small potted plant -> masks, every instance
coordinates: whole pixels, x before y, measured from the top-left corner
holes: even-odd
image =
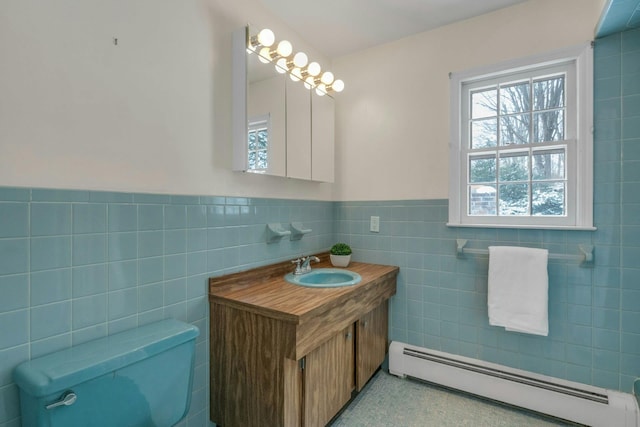
[[[347,267],[350,262],[352,251],[349,245],[342,243],[336,243],[331,247],[330,252],[330,259],[333,266],[338,267]]]

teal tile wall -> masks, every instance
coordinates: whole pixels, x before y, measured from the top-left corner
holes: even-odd
[[[11,377],[11,371],[20,362],[83,342],[167,317],[172,317],[195,324],[202,330],[197,342],[196,370],[191,409],[183,426],[208,426],[208,317],[207,278],[329,249],[333,241],[333,204],[328,202],[241,198],[179,196],[61,190],[6,188],[0,187],[0,361],[0,427],[19,426],[18,391]],[[284,240],[276,244],[266,244],[266,222],[280,222],[286,224],[298,220],[314,231],[299,241]]]
[[[634,379],[640,376],[640,217],[640,56],[640,29],[597,39],[595,46],[595,77],[594,216],[598,231],[545,231],[539,230],[446,228],[448,204],[446,200],[383,202],[343,202],[335,204],[336,237],[353,245],[355,260],[400,265],[398,292],[391,302],[391,339],[602,387],[632,392]],[[489,326],[486,303],[488,259],[480,256],[456,258],[455,238],[470,239],[469,247],[486,248],[490,243],[547,248],[553,253],[578,254],[577,244],[595,244],[595,267],[582,269],[577,263],[552,261],[549,266],[549,308],[550,328],[549,337],[513,333]],[[369,233],[369,218],[373,215],[380,216],[380,233]]]

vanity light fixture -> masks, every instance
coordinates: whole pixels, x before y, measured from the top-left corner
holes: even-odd
[[[289,57],[292,53],[293,48],[290,42],[286,40],[282,40],[277,45],[276,49],[272,49],[269,47],[263,47],[259,52],[260,57],[260,61],[264,63],[268,63],[278,58],[285,58]]]
[[[275,41],[275,36],[273,32],[269,29],[265,28],[259,32],[256,36],[251,37],[249,41],[249,46],[248,46],[251,51],[254,51],[257,46],[269,47],[273,45]]]
[[[309,76],[305,78],[304,84],[306,89],[310,89],[314,87],[315,85],[315,79],[313,76]]]
[[[258,53],[258,59],[263,63],[267,64],[272,61],[271,54],[271,49],[268,47],[263,47]]]
[[[279,42],[276,51],[277,55],[281,57],[288,57],[292,54],[293,50],[293,48],[290,42],[286,40],[284,40]]]
[[[308,63],[308,59],[307,55],[303,52],[298,52],[291,59],[291,56],[287,57],[282,57],[277,60],[276,65],[276,70],[280,73],[284,73],[288,71],[291,73],[300,74],[299,79],[302,77],[302,73],[301,69],[305,67]],[[295,70],[299,70],[296,73]]]
[[[330,92],[341,92],[344,88],[344,82],[341,80],[334,80],[334,76],[332,72],[328,71],[322,72],[321,65],[314,61],[310,63],[308,57],[304,52],[298,52],[292,56],[293,50],[291,43],[286,40],[279,41],[274,49],[275,39],[275,35],[270,29],[262,29],[256,36],[249,36],[249,27],[247,27],[247,51],[250,53],[258,53],[260,61],[264,63],[275,62],[276,71],[281,74],[288,73],[292,81],[302,81],[306,89],[316,88],[315,92],[321,97]]]
[[[344,89],[344,83],[342,80],[338,79],[336,80],[332,81],[334,82],[327,88],[336,92],[342,92]]]
[[[321,82],[326,85],[330,85],[334,80],[334,74],[329,71],[327,71],[323,73],[320,79]]]
[[[303,52],[299,52],[294,55],[293,62],[293,63],[296,67],[301,68],[305,67],[308,63],[308,59],[307,55]]]
[[[310,63],[309,63],[306,69],[309,75],[315,77],[319,75],[321,71],[321,66],[316,62],[312,62]]]
[[[279,58],[276,63],[275,68],[278,73],[283,74],[287,72],[289,68],[287,58]]]
[[[291,70],[289,75],[290,75],[291,80],[296,82],[299,81],[303,79],[303,77],[301,73],[301,69],[296,67]]]
[[[325,84],[321,83],[316,86],[315,91],[318,96],[324,96],[326,93],[327,95],[327,88]]]

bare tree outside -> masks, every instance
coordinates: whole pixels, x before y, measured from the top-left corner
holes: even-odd
[[[565,215],[566,147],[563,143],[565,136],[565,74],[512,82],[470,92],[470,147],[472,151],[469,161],[470,179],[470,192],[469,215],[539,215],[554,216]],[[558,142],[557,147],[548,144]],[[493,208],[490,202],[493,197]]]
[[[250,127],[248,134],[248,170],[256,172],[266,171],[268,167],[268,129],[265,123],[257,123]]]

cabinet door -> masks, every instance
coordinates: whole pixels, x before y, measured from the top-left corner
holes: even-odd
[[[386,301],[362,317],[357,321],[357,342],[356,346],[357,350],[356,363],[356,388],[359,392],[383,362],[387,351],[388,329],[388,301]]]
[[[311,160],[312,164],[311,169],[311,180],[316,181],[327,182],[334,183],[334,178],[335,149],[334,147],[335,133],[334,129],[335,125],[334,104],[334,99],[327,95],[321,97],[314,94],[311,98],[311,130],[312,134],[311,141]]]
[[[304,377],[304,427],[325,426],[332,417],[350,400],[354,385],[354,341],[353,337],[354,325],[352,324],[324,344],[307,355],[305,364]]]
[[[267,175],[286,176],[286,134],[285,83],[284,76],[278,75],[267,79],[249,83],[247,98],[247,154],[247,170],[255,172],[263,171]]]
[[[311,94],[301,82],[294,82],[287,78],[286,91],[286,177],[310,180],[311,178]]]

